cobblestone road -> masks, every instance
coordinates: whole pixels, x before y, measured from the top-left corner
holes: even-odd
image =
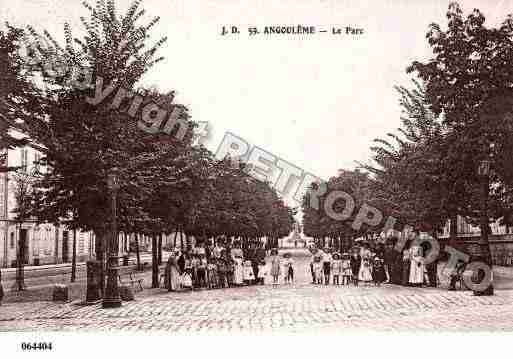
[[[56,304],[48,302],[18,303],[6,303],[0,307],[0,330],[6,331],[17,330],[158,330],[181,333],[190,332],[266,332],[270,331],[299,332],[315,330],[342,331],[363,329],[386,330],[513,330],[513,290],[501,290],[491,297],[476,297],[467,291],[449,292],[443,289],[424,288],[418,289],[387,285],[380,287],[351,287],[315,286],[303,282],[293,285],[282,285],[276,288],[269,286],[256,286],[231,289],[174,293],[156,289],[147,291],[132,302],[125,302],[121,308],[104,310],[99,306],[81,306],[74,304]]]

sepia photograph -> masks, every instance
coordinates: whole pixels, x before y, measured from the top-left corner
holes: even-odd
[[[217,355],[261,357],[385,356],[385,345],[397,340],[394,358],[414,350],[422,357],[434,352],[484,357],[495,344],[480,344],[474,339],[486,336],[504,346],[513,330],[513,0],[274,0],[0,0],[0,349],[14,358],[36,353],[56,357],[138,357],[149,355],[204,356]]]

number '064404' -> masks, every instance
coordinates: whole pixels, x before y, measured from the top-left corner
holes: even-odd
[[[21,349],[24,351],[37,351],[48,350],[52,350],[52,343],[50,342],[24,342],[22,343],[21,344]]]

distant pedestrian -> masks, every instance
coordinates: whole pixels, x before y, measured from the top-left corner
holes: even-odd
[[[331,256],[329,253],[325,253],[324,257],[323,258],[323,265],[324,283],[325,285],[329,285],[330,280],[331,266],[331,260],[332,262]]]
[[[354,286],[358,286],[359,281],[359,277],[358,279],[361,263],[361,257],[357,251],[353,251],[353,255],[352,255],[350,260],[352,275],[353,281]]]
[[[313,268],[315,279],[315,284],[322,284],[323,282],[323,266],[322,259],[319,257],[315,257],[314,260],[313,264]]]
[[[183,274],[185,270],[185,263],[186,261],[185,256],[183,252],[181,252],[177,262],[179,271],[180,271],[180,274]]]
[[[386,282],[397,284],[397,281],[395,275],[395,268],[397,253],[391,244],[388,244],[385,249],[384,252],[384,258],[383,256],[384,262],[385,272],[387,277],[387,281]]]
[[[359,281],[361,281],[365,283],[370,283],[372,280],[372,273],[371,252],[368,244],[364,243],[363,247],[362,247],[360,255],[361,257],[361,264],[358,276]]]
[[[401,284],[404,286],[408,286],[409,284],[410,268],[410,251],[408,246],[407,246],[403,249],[402,260],[402,277]]]
[[[239,286],[243,284],[244,282],[244,272],[243,261],[242,257],[235,257],[234,260],[234,270],[233,281],[235,285]]]
[[[206,258],[206,255],[202,254],[198,254],[197,265],[196,273],[197,279],[197,283],[198,287],[202,288],[207,287],[206,279],[207,277],[208,262]]]
[[[382,259],[378,257],[377,256],[374,260],[373,271],[372,275],[374,282],[376,286],[380,286],[386,279],[386,274],[384,264]]]
[[[331,267],[331,271],[333,279],[333,285],[339,285],[340,283],[340,277],[342,273],[342,261],[340,257],[339,253],[334,253],[332,256],[333,260],[332,261]]]
[[[180,276],[179,272],[176,258],[174,254],[171,254],[168,259],[165,269],[165,277],[164,275],[165,288],[169,291],[178,291],[180,288]]]
[[[244,283],[247,285],[252,285],[255,279],[255,276],[251,260],[247,260],[243,262],[244,269],[244,274],[243,272],[244,278]]]
[[[286,283],[292,283],[294,279],[294,262],[292,258],[291,257],[290,253],[288,253],[285,260],[286,279]]]
[[[257,273],[258,278],[258,282],[261,286],[262,285],[265,283],[265,279],[268,273],[268,269],[266,264],[264,260],[262,260],[258,265],[258,275]]]
[[[270,257],[271,265],[271,275],[273,278],[273,285],[278,285],[279,283],[279,277],[281,273],[281,263],[279,255],[278,257],[278,253],[277,249],[272,249],[271,252],[271,259]]]
[[[344,253],[342,254],[341,267],[342,285],[349,285],[349,283],[351,279],[353,274],[352,273],[351,262],[349,253]]]
[[[422,247],[416,245],[411,247],[411,255],[410,260],[411,260],[409,277],[409,281],[410,285],[417,287],[421,287],[424,283],[426,271],[425,268],[424,259],[422,255]]]

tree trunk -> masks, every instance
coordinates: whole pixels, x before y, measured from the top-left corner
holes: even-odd
[[[73,243],[72,256],[72,260],[71,275],[70,282],[74,283],[76,280],[76,229],[74,229],[73,232]]]
[[[453,246],[456,244],[457,240],[457,231],[458,233],[457,226],[457,213],[455,212],[453,213],[451,213],[450,220],[450,232],[449,243],[447,243],[451,246]]]
[[[22,291],[25,289],[24,276],[25,251],[25,242],[26,238],[22,237],[22,227],[19,223],[18,236],[19,234],[18,243],[18,248],[17,268],[16,277],[16,286],[18,291]]]
[[[158,242],[156,234],[152,234],[152,288],[158,288],[159,286],[159,272],[158,253]]]
[[[180,239],[181,247],[181,251],[184,252],[184,246],[183,233],[180,227]]]
[[[107,232],[102,230],[95,230],[95,250],[96,260],[101,263],[100,284],[101,296],[104,297],[105,283],[105,264],[106,242],[108,238],[106,238]]]
[[[178,228],[176,228],[175,231],[173,242],[173,250],[177,249],[176,248],[176,244],[178,243],[176,243],[178,232]]]
[[[137,270],[140,270],[141,268],[140,254],[139,241],[139,235],[137,232],[135,235],[135,241],[136,259],[136,264]]]
[[[159,233],[158,236],[158,265],[161,265],[162,263],[162,241],[163,243],[162,233]]]

